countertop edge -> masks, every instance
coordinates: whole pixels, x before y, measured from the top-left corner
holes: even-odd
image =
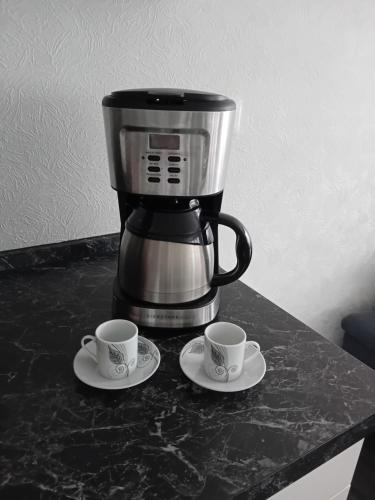
[[[108,234],[73,240],[9,250],[0,252],[0,274],[8,272],[32,270],[37,268],[59,266],[65,266],[73,262],[83,259],[93,259],[101,257],[112,256],[117,253],[119,246],[119,233]]]
[[[319,446],[311,452],[299,458],[274,474],[268,476],[255,485],[250,489],[243,492],[235,496],[235,500],[266,500],[270,497],[303,477],[321,465],[325,463],[368,435],[375,430],[375,414],[358,424],[334,437],[332,440]]]

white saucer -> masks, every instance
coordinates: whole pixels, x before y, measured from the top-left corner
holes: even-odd
[[[227,383],[215,381],[208,377],[205,372],[203,365],[204,353],[204,336],[200,336],[187,343],[182,350],[179,358],[181,369],[188,378],[198,385],[211,390],[222,392],[235,392],[248,389],[259,383],[264,377],[266,370],[266,365],[265,360],[261,352],[247,362],[245,360],[243,371],[239,378],[233,381]]]
[[[160,353],[158,349],[152,341],[140,336],[137,338],[142,345],[142,350],[139,349],[137,367],[133,374],[126,378],[110,380],[102,376],[97,369],[97,365],[87,352],[85,348],[81,348],[76,355],[74,359],[73,366],[75,374],[83,383],[96,388],[114,390],[127,388],[138,385],[152,376],[160,365]],[[96,348],[95,343],[92,341],[85,345],[92,344],[89,349],[96,353]]]

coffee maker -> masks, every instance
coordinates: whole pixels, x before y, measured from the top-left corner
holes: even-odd
[[[111,182],[112,187],[117,191],[121,223],[117,276],[114,281],[113,300],[113,317],[125,318],[145,327],[176,329],[201,326],[212,321],[218,313],[220,297],[220,287],[237,279],[245,272],[251,260],[252,250],[250,238],[244,226],[234,217],[220,212],[231,136],[236,108],[234,101],[222,95],[181,89],[140,89],[117,91],[105,97],[102,102]],[[230,272],[220,272],[219,260],[218,223],[235,230],[237,265]]]

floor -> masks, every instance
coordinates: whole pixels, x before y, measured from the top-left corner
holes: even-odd
[[[375,434],[370,437],[366,438],[359,459],[352,481],[352,486],[347,500],[375,500]]]

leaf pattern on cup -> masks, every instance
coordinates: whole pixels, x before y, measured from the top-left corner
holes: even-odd
[[[123,353],[119,348],[112,344],[113,345],[108,345],[109,355],[109,357],[110,361],[116,365],[123,364],[125,364],[127,360],[127,355],[126,350],[125,348]]]
[[[215,344],[210,344],[210,348],[211,359],[215,365],[215,370],[216,374],[220,376],[225,375],[225,382],[228,382],[230,373],[234,373],[238,370],[238,365],[232,365],[228,367],[225,360],[225,349],[219,346],[213,345]]]
[[[121,348],[124,350],[120,350],[115,344],[108,345],[109,357],[110,361],[115,365],[114,372],[118,375],[123,375],[124,373],[127,378],[129,375],[129,368],[133,366],[135,362],[135,358],[132,358],[128,363],[128,357],[127,352],[125,347]]]
[[[124,364],[120,364],[115,366],[115,372],[120,375],[122,375],[125,371],[125,366]]]
[[[214,364],[218,365],[219,366],[224,366],[225,364],[225,358],[223,349],[218,346],[211,344],[211,358]]]

